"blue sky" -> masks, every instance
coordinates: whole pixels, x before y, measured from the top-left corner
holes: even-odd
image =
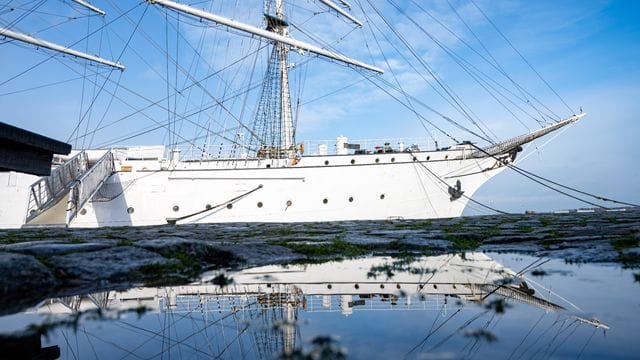
[[[256,40],[213,30],[202,31],[202,24],[182,18],[177,35],[175,14],[134,1],[92,1],[109,12],[107,18],[81,18],[66,22],[66,17],[86,14],[68,1],[49,2],[26,18],[14,24],[28,1],[13,1],[0,6],[0,25],[30,33],[111,59],[119,59],[127,68],[123,73],[113,72],[105,84],[105,70],[68,58],[49,58],[52,53],[6,42],[0,42],[0,106],[3,110],[2,121],[67,141],[84,113],[88,114],[75,132],[83,134],[122,118],[94,135],[74,141],[79,146],[149,144],[166,143],[174,138],[163,126],[167,121],[167,106],[184,115],[212,105],[211,93],[218,99],[228,98],[239,85],[261,77],[251,72],[254,57],[203,83],[206,91],[194,87],[177,95],[162,78],[169,74],[170,87],[181,88],[261,46]],[[540,175],[605,196],[640,203],[639,123],[636,119],[640,89],[640,2],[628,1],[475,1],[480,7],[576,113],[581,106],[589,115],[543,147],[547,138],[526,149],[523,167]],[[297,140],[331,139],[344,134],[351,139],[430,138],[412,113],[366,81],[356,72],[331,62],[293,54],[292,92],[301,93]],[[306,30],[291,29],[293,37],[310,42],[343,38],[334,47],[345,54],[387,69],[383,50],[394,71],[387,71],[383,78],[393,83],[395,74],[406,91],[427,104],[473,128],[429,88],[434,83],[429,74],[415,74],[385,40],[390,31],[377,32],[366,26],[360,30],[328,13],[314,0],[287,2],[291,22]],[[524,116],[524,127],[489,98],[438,46],[386,1],[371,1],[429,65],[469,106],[498,138],[505,139],[536,128],[537,124]],[[572,114],[506,44],[468,0],[449,1],[512,77],[561,117]],[[541,187],[511,171],[505,171],[482,187],[474,198],[506,211],[549,210],[584,206]],[[477,47],[478,43],[455,16],[446,0],[420,1],[421,5],[461,38],[457,39],[410,1],[395,0],[405,12],[449,48],[482,68],[481,62],[463,45],[461,39]],[[203,133],[202,127],[212,128],[214,123],[227,128],[236,127],[236,118],[251,118],[255,100],[238,97],[225,104],[231,112],[218,108],[189,117],[197,126],[186,121],[175,123],[184,139]],[[259,26],[261,19],[261,1],[242,1],[228,8],[215,1],[211,11]],[[367,1],[355,1],[354,16],[381,24]],[[477,138],[449,126],[422,107],[420,112],[460,140]],[[113,20],[106,31],[96,31],[89,43],[82,40],[88,29],[92,31]],[[181,73],[167,55],[193,74],[191,79]],[[61,81],[65,83],[17,93],[12,92]],[[128,139],[130,135],[153,126],[159,129]],[[150,103],[162,99],[171,93],[171,100],[146,109]],[[10,78],[35,65],[35,70],[8,82]],[[450,141],[431,128],[441,145]],[[198,62],[190,46],[197,48],[202,57]],[[319,39],[306,37],[307,31],[318,35]],[[100,95],[87,112],[95,93]],[[371,33],[381,42],[381,52]],[[263,50],[258,61],[269,55]],[[119,96],[113,102],[109,93]],[[139,20],[139,31],[132,32]],[[130,8],[126,16],[119,15]]]

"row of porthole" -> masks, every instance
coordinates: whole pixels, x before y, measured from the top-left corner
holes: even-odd
[[[353,166],[356,162],[356,160],[355,159],[351,159],[350,162]],[[327,160],[325,160],[324,165],[328,165],[331,163]],[[377,158],[375,159],[375,163],[379,163],[381,159]],[[391,158],[391,161],[392,163],[395,162],[395,158]]]
[[[355,159],[351,159],[350,163],[353,165],[357,162],[356,161]],[[324,165],[328,165],[331,163],[327,160],[325,160]],[[396,160],[395,157],[392,157],[390,161],[393,163]],[[375,163],[379,163],[381,159],[377,158],[375,159]],[[430,156],[426,156],[426,161],[430,161]],[[413,161],[418,161],[418,158],[414,156],[413,159]],[[448,155],[447,155],[443,158],[446,160],[448,159]]]
[[[128,214],[133,214],[135,210],[133,207],[128,207],[126,211],[127,211]],[[174,212],[178,212],[180,209],[181,208],[177,205],[175,205],[171,208]],[[213,207],[209,204],[208,204],[205,206],[207,210],[211,209]],[[226,208],[230,209],[232,208],[232,204],[228,204]],[[83,213],[82,213],[83,215],[85,214]],[[86,211],[85,212],[86,214]]]
[[[135,211],[133,207],[129,207],[128,209],[127,207],[127,213],[131,215]],[[180,209],[178,205],[174,205],[171,209],[175,212],[178,212]],[[292,201],[288,200],[286,203],[286,206],[289,207],[293,205]],[[262,208],[264,206],[263,202],[258,202],[257,205],[258,208]],[[234,205],[230,203],[226,205],[227,209],[232,209]],[[380,194],[379,198],[382,200],[386,199],[385,198],[385,194]],[[324,203],[322,204],[328,204],[328,198],[324,198],[322,202]],[[349,196],[348,201],[353,203],[354,199],[354,198]],[[213,207],[209,204],[207,204],[206,207],[207,211]]]

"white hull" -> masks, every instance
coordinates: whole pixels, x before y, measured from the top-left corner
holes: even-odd
[[[168,224],[168,220],[203,212],[178,221],[177,224],[234,222],[308,222],[365,220],[420,219],[456,217],[461,215],[470,198],[481,185],[504,168],[493,158],[465,158],[472,150],[466,149],[410,153],[404,152],[358,155],[305,156],[294,166],[287,160],[254,159],[244,160],[180,161],[173,165],[167,160],[130,160],[121,152],[115,161],[117,172],[110,176],[95,196],[81,208],[69,223],[65,223],[67,198],[63,198],[56,206],[29,222],[29,225],[59,225],[72,227],[141,226]],[[10,183],[18,174],[4,173],[2,194],[7,200],[2,206],[2,228],[22,227],[25,223],[30,184],[38,177],[21,175],[22,184]],[[462,195],[452,201],[449,186],[455,187],[458,180],[461,185]]]
[[[434,152],[315,156],[303,157],[296,166],[280,165],[286,160],[220,160],[196,162],[179,162],[170,170],[165,168],[166,161],[130,160],[116,160],[116,169],[127,169],[111,176],[92,200],[86,204],[69,224],[58,224],[72,227],[139,226],[167,224],[167,219],[177,218],[212,208],[208,211],[180,220],[177,224],[235,222],[302,222],[439,218],[460,216],[473,193],[485,182],[504,167],[483,171],[497,163],[493,158],[450,160],[461,156],[464,150]],[[23,190],[3,207],[3,227],[19,227],[25,223],[27,189]],[[59,223],[66,217],[61,213],[36,218],[34,224],[57,225],[46,221],[56,218]],[[459,179],[464,195],[452,201],[447,187],[454,186]],[[64,213],[65,207],[58,205],[51,211]],[[25,186],[4,188],[5,195],[8,190]],[[29,177],[25,182],[32,182],[36,177]],[[446,185],[433,174],[445,181]]]
[[[98,196],[89,202],[69,226],[75,227],[167,225],[167,219],[177,218],[205,210],[209,206],[211,210],[180,220],[177,224],[233,222],[300,222],[401,219],[422,219],[460,216],[473,193],[499,169],[481,172],[495,163],[493,159],[446,160],[460,155],[461,151],[432,152],[303,157],[295,166],[277,167],[278,160],[238,160],[199,162],[181,162],[172,170],[161,170],[161,165],[142,161],[123,161],[121,166],[132,166],[132,172],[118,172],[109,179]],[[423,165],[453,186],[460,180],[465,195],[452,201],[447,186],[430,174]]]

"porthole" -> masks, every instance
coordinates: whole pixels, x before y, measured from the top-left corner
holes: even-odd
[[[349,197],[348,200],[349,202],[353,202],[354,198],[353,197]]]
[[[324,199],[323,200],[323,204],[327,204],[328,203],[328,199],[326,198]]]
[[[85,215],[87,212],[87,210],[83,208],[80,212],[80,215]]]
[[[271,166],[271,164],[267,164],[266,167],[266,168],[270,168]]]
[[[433,287],[435,289],[437,289],[438,288],[436,284],[434,284]]]
[[[381,194],[380,197],[381,201],[382,200],[385,198],[385,194]]]
[[[212,205],[208,204],[206,204],[205,208],[208,210],[212,209]]]
[[[257,205],[258,208],[262,208],[263,207],[263,203],[262,202],[258,202]]]
[[[375,161],[375,163],[379,163],[380,159],[378,158],[376,158]]]
[[[446,155],[445,158],[446,161],[448,159],[448,155]]]
[[[384,284],[380,284],[380,288],[383,289],[384,289]]]
[[[128,214],[133,214],[134,212],[134,208],[132,207],[128,207],[126,211],[127,211]]]
[[[353,165],[353,163],[354,165],[356,161],[354,160],[356,159],[351,159],[350,163]]]
[[[327,160],[325,160],[324,165],[329,165],[329,161]]]
[[[328,284],[327,287],[328,289],[332,289],[332,285],[330,284]]]
[[[174,205],[172,208],[172,209],[174,212],[178,212],[180,208],[179,207],[178,205]]]
[[[232,209],[233,208],[233,204],[230,203],[226,205],[227,209]]]
[[[423,289],[424,288],[424,284],[420,284],[419,287],[419,289]]]
[[[356,283],[354,286],[355,289],[359,289],[359,284]]]
[[[396,288],[399,289],[401,289],[401,285],[400,284],[396,284]]]
[[[413,159],[414,162],[417,161],[417,157],[414,156]]]
[[[395,162],[395,157],[392,157],[391,160],[392,163]]]
[[[430,160],[430,156],[427,156],[426,159],[428,162]]]
[[[288,207],[292,206],[292,201],[291,200],[287,200],[286,205]]]

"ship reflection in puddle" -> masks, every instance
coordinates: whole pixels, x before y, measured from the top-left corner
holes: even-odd
[[[519,273],[502,265],[495,258],[517,258],[513,255],[467,253],[438,256],[401,258],[376,257],[315,264],[258,267],[225,274],[232,281],[227,285],[216,285],[222,278],[217,274],[210,274],[197,284],[155,288],[136,288],[51,299],[26,312],[0,318],[3,354],[37,355],[41,358],[255,358],[300,358],[325,354],[332,358],[485,358],[491,356],[499,358],[596,358],[608,354],[601,351],[608,345],[603,335],[610,327],[583,312],[569,300],[580,302],[560,289],[546,288],[537,283],[547,281],[522,276],[542,263],[538,259],[520,256],[512,265]],[[575,286],[575,279],[565,276],[570,270],[550,276]]]

